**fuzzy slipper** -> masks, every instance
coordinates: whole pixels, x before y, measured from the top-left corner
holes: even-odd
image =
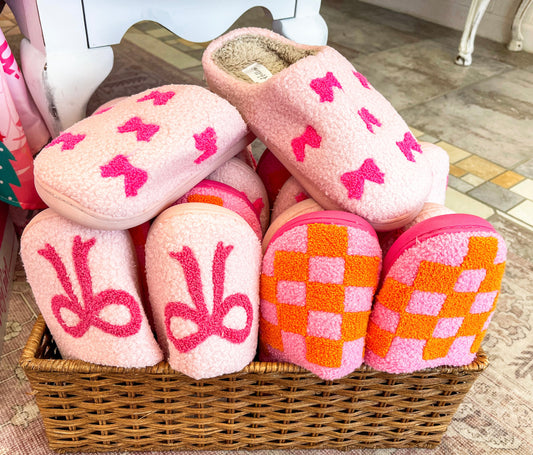
[[[207,179],[202,181],[194,187],[178,200],[174,205],[186,203],[208,203],[223,207],[233,211],[242,217],[250,226],[256,234],[259,240],[263,239],[262,229],[256,209],[243,192],[238,191],[232,186],[216,181]]]
[[[426,198],[426,202],[434,203],[442,205],[445,205],[446,191],[448,182],[449,168],[449,154],[442,148],[434,144],[426,142],[420,142],[421,148],[429,163],[432,170],[432,184],[430,192]]]
[[[325,208],[352,212],[366,219],[378,230],[390,230],[405,225],[417,215],[430,191],[432,176],[431,169],[419,144],[403,120],[393,107],[340,53],[328,46],[311,46],[298,44],[266,29],[246,28],[234,30],[210,43],[204,52],[202,62],[207,83],[212,90],[230,101],[240,112],[250,128],[305,188],[312,198]]]
[[[272,207],[283,184],[291,177],[290,173],[274,154],[270,150],[265,149],[258,161],[256,171],[263,183],[267,192],[271,208]]]
[[[273,205],[273,208],[271,216],[272,221],[289,208],[294,205],[304,200],[309,199],[309,196],[305,190],[294,177],[290,177],[285,183],[280,190]]]
[[[140,367],[151,366],[163,360],[163,355],[153,335],[141,303],[135,254],[130,235],[125,231],[111,231],[90,229],[67,220],[49,208],[34,217],[26,227],[21,238],[21,254],[28,281],[32,289],[37,304],[55,340],[63,358],[81,360],[97,364],[121,367]]]
[[[366,341],[365,363],[378,370],[394,373],[409,373],[422,369],[445,365],[462,366],[471,363],[474,359],[489,325],[499,293],[506,260],[506,246],[503,239],[486,220],[473,215],[447,214],[426,219],[402,234],[385,256],[381,284],[372,310]]]
[[[83,225],[100,229],[127,229],[151,219],[226,161],[241,151],[250,141],[245,124],[236,109],[225,100],[199,86],[169,85],[146,91],[118,102],[110,109],[82,120],[72,126],[43,149],[35,160],[35,179],[38,192],[49,206],[65,217]]]
[[[236,155],[236,157],[245,163],[251,168],[255,170],[257,166],[257,163],[253,154],[251,145],[249,145]]]
[[[264,243],[265,253],[262,266],[261,283],[260,360],[290,362],[305,368],[326,380],[338,379],[352,372],[362,364],[366,330],[373,297],[378,281],[381,262],[381,252],[374,229],[363,219],[347,212],[329,211],[316,211],[316,204],[310,199],[293,206],[278,218],[269,230],[275,230],[271,236],[268,231]],[[307,212],[292,218],[292,214],[305,212],[304,206],[311,208]],[[278,228],[282,218],[288,220]]]
[[[268,229],[270,214],[270,207],[267,193],[262,181],[256,172],[237,158],[233,158],[228,161],[217,169],[207,177],[207,179],[220,182],[226,184],[243,193],[252,204],[260,220],[263,233]]]
[[[256,353],[258,330],[259,292],[259,281],[261,262],[261,248],[259,240],[251,228],[240,216],[225,208],[203,203],[188,203],[175,206],[166,210],[155,220],[149,233],[146,249],[147,279],[158,338],[171,366],[175,369],[195,379],[208,378],[239,371],[252,361]]]

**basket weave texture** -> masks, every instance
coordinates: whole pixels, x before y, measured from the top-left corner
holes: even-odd
[[[165,361],[153,367],[138,369],[107,367],[74,360],[62,360],[43,319],[38,317],[19,362],[30,382],[42,417],[51,449],[61,452],[80,451],[209,450],[325,448],[339,449],[391,447],[434,447],[438,445],[460,403],[478,376],[489,365],[485,355],[481,350],[472,364],[460,368],[440,367],[408,375],[396,375],[375,371],[365,365],[341,380],[325,381],[295,365],[280,363],[254,362],[238,373],[197,381],[175,371]]]

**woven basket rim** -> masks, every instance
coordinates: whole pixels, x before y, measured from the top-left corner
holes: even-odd
[[[71,359],[42,359],[35,356],[41,344],[46,330],[46,324],[43,317],[39,315],[34,325],[21,355],[19,363],[23,370],[46,372],[89,374],[124,374],[130,376],[134,374],[167,374],[175,376],[186,376],[172,368],[165,360],[153,366],[138,368],[131,368],[107,366]],[[407,374],[395,374],[378,371],[364,364],[353,372],[362,374],[374,372],[387,376],[398,378],[405,376],[436,374],[459,374],[483,371],[488,367],[489,363],[486,353],[480,348],[474,360],[466,366],[442,366],[420,370]],[[253,361],[240,372],[219,376],[221,378],[250,373],[259,374],[272,373],[291,374],[311,374],[308,370],[290,363]]]

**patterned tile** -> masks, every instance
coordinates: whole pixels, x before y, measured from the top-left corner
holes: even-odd
[[[447,151],[448,155],[451,163],[455,163],[468,157],[472,154],[455,146],[444,141],[440,141],[435,144]]]
[[[483,179],[475,175],[469,173],[463,176],[462,175],[462,180],[466,182],[474,187],[476,187],[484,183],[486,179]]]
[[[419,138],[424,135],[424,132],[421,131],[413,127],[409,127],[409,128],[411,132],[415,138]]]
[[[533,180],[529,179],[526,179],[511,188],[511,191],[524,197],[528,199],[533,200]]]
[[[491,206],[503,211],[507,211],[524,200],[524,198],[508,190],[490,182],[487,182],[470,191],[468,194],[473,197]]]
[[[448,178],[448,186],[457,190],[463,193],[465,193],[469,191],[474,188],[474,186],[466,182],[460,178],[458,178],[453,175],[449,175]]]
[[[463,213],[476,215],[486,219],[493,215],[496,212],[491,207],[468,196],[452,188],[448,187],[446,193],[446,200],[445,205],[457,213]]]
[[[525,177],[512,171],[507,171],[502,174],[492,179],[491,182],[496,184],[505,188],[509,188],[523,180]]]
[[[469,157],[456,163],[455,164],[459,167],[485,180],[489,180],[494,177],[506,171],[504,168],[476,155],[473,155]]]
[[[424,134],[416,138],[420,141],[431,143],[436,143],[440,140],[439,139],[427,134]]]
[[[515,171],[519,173],[520,174],[533,179],[533,158],[531,158],[523,163],[517,167],[516,167]]]
[[[512,209],[508,211],[509,214],[530,225],[533,226],[533,202],[529,200],[526,200],[520,204]]]
[[[468,173],[466,171],[452,164],[450,164],[450,168],[449,173],[454,176],[457,177],[461,177]]]

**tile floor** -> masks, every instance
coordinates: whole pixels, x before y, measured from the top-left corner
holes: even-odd
[[[533,230],[533,54],[508,52],[504,45],[477,37],[472,67],[461,67],[453,64],[461,33],[423,20],[353,0],[323,0],[321,12],[329,26],[329,44],[345,55],[396,108],[408,123],[417,138],[440,145],[449,153],[450,171],[446,204],[455,211],[475,214],[488,219],[497,214]],[[124,91],[133,85],[152,53],[169,67],[150,69],[158,73],[146,78],[146,84],[163,83],[165,77],[175,79],[169,82],[195,83],[204,85],[201,58],[205,43],[189,43],[154,23],[143,22],[131,27],[120,45],[115,46],[115,68],[94,96],[89,108],[96,106],[118,92],[108,88],[119,81]],[[21,35],[7,7],[0,16],[0,26],[17,56]],[[243,26],[271,26],[270,16],[259,8],[254,8],[241,17],[232,28]],[[128,61],[117,52],[128,44],[136,55]],[[129,64],[136,75],[125,75],[120,63]]]

